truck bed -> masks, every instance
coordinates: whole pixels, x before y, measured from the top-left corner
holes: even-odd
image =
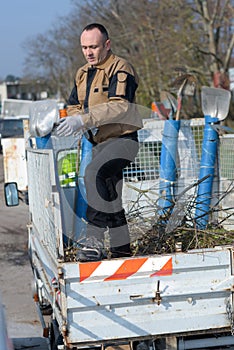
[[[180,252],[171,254],[123,258],[87,263],[81,263],[74,261],[66,262],[65,251],[64,235],[72,237],[74,220],[64,220],[65,212],[69,209],[68,216],[72,218],[72,209],[75,196],[71,188],[66,191],[58,187],[58,177],[55,170],[55,153],[51,150],[28,150],[27,154],[29,186],[29,200],[31,216],[31,222],[28,227],[29,231],[29,245],[32,265],[38,279],[43,287],[44,296],[52,306],[54,316],[69,348],[111,343],[171,336],[177,336],[209,333],[232,332],[233,288],[234,283],[233,274],[233,248],[229,246],[220,246],[215,248],[190,251],[186,253]]]

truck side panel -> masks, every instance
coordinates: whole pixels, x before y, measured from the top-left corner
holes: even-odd
[[[69,338],[69,343],[75,344],[82,343],[90,343],[97,341],[123,339],[171,334],[176,335],[188,332],[197,332],[206,330],[230,328],[230,322],[227,312],[228,306],[232,303],[231,294],[233,279],[230,268],[230,249],[204,251],[182,254],[181,253],[171,256],[138,258],[104,261],[97,263],[68,263],[63,265],[66,297],[67,306],[65,306]],[[143,265],[141,259],[145,259]],[[86,270],[86,276],[82,275]]]

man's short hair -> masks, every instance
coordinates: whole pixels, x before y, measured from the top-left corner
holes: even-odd
[[[109,39],[109,35],[106,29],[102,24],[96,23],[92,23],[87,25],[83,28],[82,33],[85,31],[88,31],[96,28],[101,32],[105,40]]]

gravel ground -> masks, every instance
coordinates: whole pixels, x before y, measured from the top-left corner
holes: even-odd
[[[19,206],[8,208],[5,204],[3,189],[4,182],[3,165],[3,157],[0,155],[0,247],[0,291],[1,299],[5,307],[9,337],[13,339],[15,350],[25,349],[29,349],[47,350],[46,339],[42,337],[42,328],[37,314],[36,307],[32,298],[32,287],[33,276],[28,257],[27,248],[27,233],[28,213],[28,208],[22,201]]]

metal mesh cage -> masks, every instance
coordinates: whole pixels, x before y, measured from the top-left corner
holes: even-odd
[[[124,174],[123,202],[128,218],[129,222],[141,221],[147,226],[147,223],[152,224],[151,218],[155,218],[159,209],[158,203],[159,197],[160,175],[160,160],[162,145],[164,122],[160,120],[146,120],[144,123],[144,128],[138,132],[139,136],[140,148],[137,156],[134,162],[131,166],[125,169]],[[176,160],[177,176],[175,187],[175,194],[182,192],[185,188],[198,179],[204,126],[204,119],[195,119],[191,120],[182,120],[178,136],[178,148]],[[188,198],[192,192],[192,190],[186,194]]]
[[[54,198],[52,198],[52,186],[55,185],[55,180],[53,164],[54,164],[52,150],[45,150],[47,151],[35,152],[28,152],[28,175],[29,181],[28,185],[29,191],[29,198],[30,208],[34,229],[40,233],[40,239],[42,243],[47,246],[51,256],[57,256],[58,250],[58,232],[55,223]]]

